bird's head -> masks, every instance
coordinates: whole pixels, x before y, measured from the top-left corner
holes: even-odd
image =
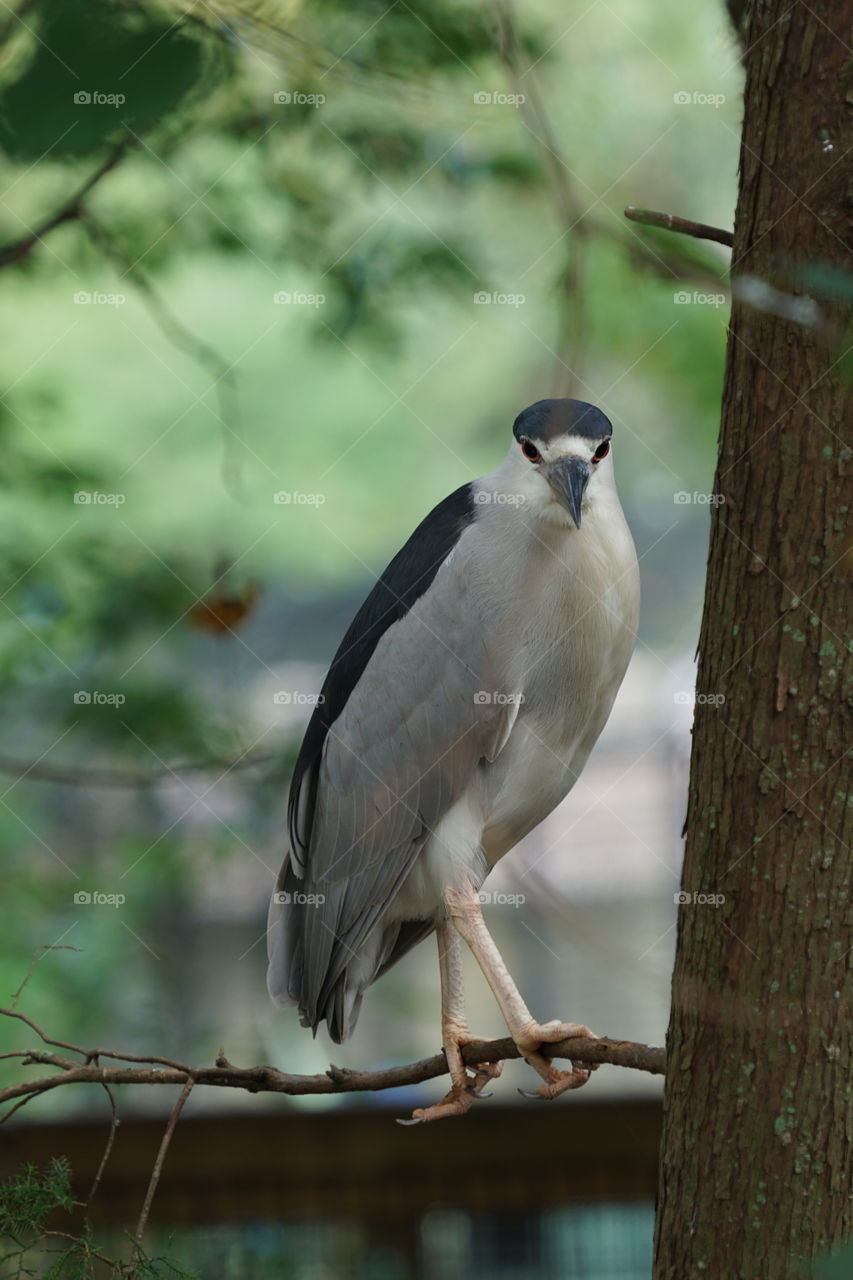
[[[516,475],[525,472],[525,488],[533,487],[543,506],[556,502],[570,515],[576,526],[580,529],[583,505],[588,491],[591,495],[600,483],[612,483],[612,466],[610,460],[611,423],[601,411],[592,405],[575,399],[545,399],[537,402],[518,415],[513,426],[515,459],[513,469]]]

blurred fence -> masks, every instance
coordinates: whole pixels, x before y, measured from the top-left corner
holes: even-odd
[[[342,1109],[311,1115],[291,1110],[181,1120],[155,1197],[147,1244],[209,1280],[332,1280],[458,1280],[479,1274],[516,1280],[648,1280],[651,1264],[651,1238],[661,1104],[647,1100],[589,1104],[574,1098],[553,1105],[480,1106],[464,1120],[407,1129],[397,1126],[387,1111]],[[162,1134],[162,1121],[129,1119],[120,1125],[104,1178],[91,1208],[97,1236],[107,1238],[135,1221]],[[53,1155],[66,1154],[82,1194],[87,1190],[103,1153],[107,1124],[83,1122],[57,1125],[17,1125],[0,1152],[0,1172],[4,1177],[26,1160],[43,1166]]]

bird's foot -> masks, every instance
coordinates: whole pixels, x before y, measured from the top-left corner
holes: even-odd
[[[466,1114],[476,1100],[491,1097],[484,1090],[489,1083],[500,1076],[502,1069],[502,1062],[479,1063],[469,1067],[464,1064],[461,1051],[464,1046],[483,1040],[465,1031],[445,1040],[444,1050],[448,1063],[452,1084],[451,1088],[440,1102],[429,1107],[415,1109],[410,1120],[398,1120],[400,1124],[407,1126]]]
[[[573,1062],[571,1071],[558,1069],[539,1050],[543,1044],[552,1044],[570,1038],[599,1038],[585,1025],[552,1021],[545,1024],[531,1023],[525,1026],[520,1034],[513,1037],[523,1057],[537,1072],[545,1082],[534,1091],[518,1090],[524,1097],[550,1100],[569,1090],[579,1088],[586,1083],[598,1064],[579,1065]]]

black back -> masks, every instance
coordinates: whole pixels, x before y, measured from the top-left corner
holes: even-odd
[[[322,687],[322,700],[316,705],[304,737],[293,773],[288,806],[288,820],[291,849],[296,863],[304,865],[310,841],[320,757],[328,730],[342,712],[384,632],[407,613],[430,586],[443,562],[475,515],[472,486],[467,483],[449,495],[428,514],[383,572],[351,623],[334,657]],[[310,786],[307,805],[299,803],[302,785]],[[301,829],[297,831],[297,810],[306,816]]]

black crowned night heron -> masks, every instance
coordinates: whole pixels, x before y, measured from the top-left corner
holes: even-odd
[[[302,1024],[315,1030],[323,1019],[334,1042],[353,1032],[365,989],[430,933],[437,932],[442,996],[442,1038],[453,1086],[441,1103],[413,1113],[418,1121],[465,1113],[496,1067],[465,1070],[459,1048],[475,1040],[466,1023],[459,935],[471,947],[515,1042],[544,1081],[536,1093],[547,1099],[587,1081],[589,1069],[558,1070],[539,1051],[543,1044],[594,1033],[577,1024],[537,1022],[528,1010],[482,920],[478,890],[493,865],[551,812],[573,787],[607,719],[633,649],[640,602],[637,558],[616,491],[611,451],[612,425],[599,409],[578,400],[541,400],[516,417],[510,451],[496,472],[458,488],[426,517],[385,570],[353,620],[332,662],[298,756],[288,801],[289,847],[270,909],[268,986],[275,1003],[298,1007]]]

